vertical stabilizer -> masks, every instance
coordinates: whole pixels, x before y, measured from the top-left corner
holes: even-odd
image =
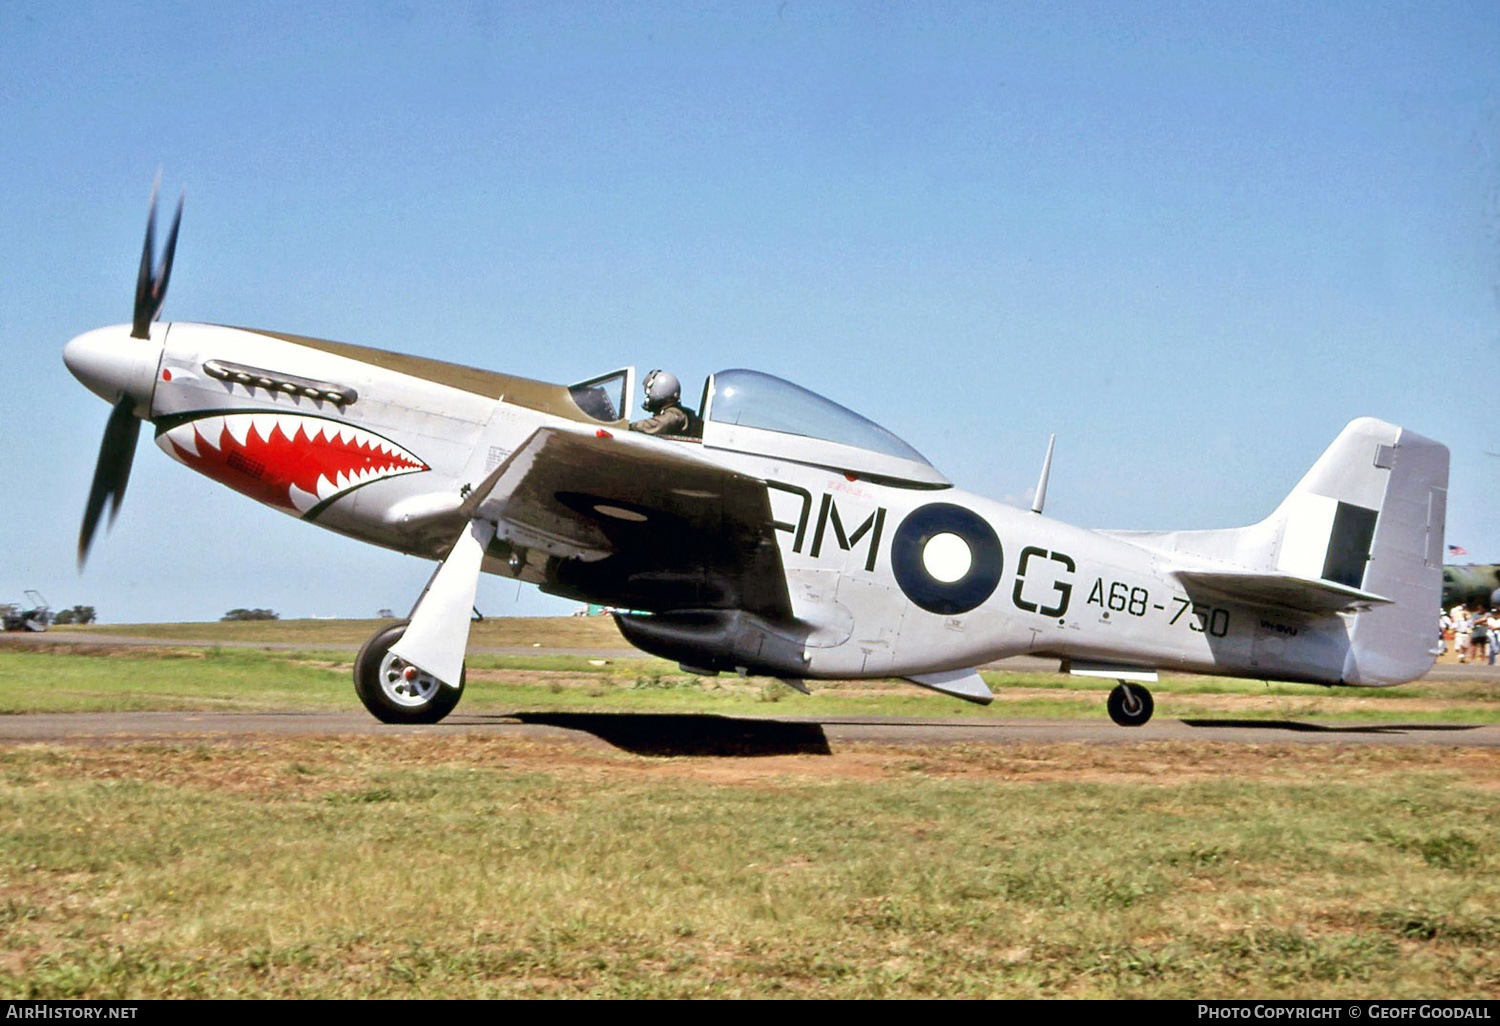
[[[1423,675],[1433,664],[1441,597],[1449,455],[1447,447],[1409,431],[1401,430],[1392,448],[1379,447],[1377,460],[1389,461],[1389,482],[1374,530],[1369,558],[1364,575],[1364,587],[1393,600],[1391,605],[1357,613],[1351,635],[1351,647],[1344,665],[1345,682],[1376,685],[1401,683]]]
[[[1441,593],[1441,571],[1449,450],[1434,441],[1382,421],[1366,418],[1350,423],[1270,518],[1280,522],[1280,542],[1275,555],[1275,570],[1297,577],[1320,580],[1381,595],[1392,602],[1354,614],[1342,678],[1348,684],[1392,684],[1416,678],[1430,668]]]
[[[1180,565],[1179,579],[1231,599],[1318,615],[1339,616],[1348,635],[1341,664],[1327,666],[1328,683],[1387,685],[1406,682],[1424,674],[1433,662],[1441,593],[1449,453],[1445,446],[1397,426],[1365,417],[1346,427],[1269,518],[1245,528],[1198,531],[1112,533],[1162,553]]]
[[[1366,417],[1348,425],[1285,499],[1271,519],[1281,521],[1281,537],[1275,559],[1276,571],[1312,580],[1320,579],[1362,590],[1373,590],[1364,585],[1371,559],[1375,533],[1391,481],[1401,428]]]

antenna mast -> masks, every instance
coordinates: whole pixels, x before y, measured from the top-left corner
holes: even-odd
[[[1042,513],[1045,501],[1056,436],[1054,432],[1050,437],[1040,476],[1036,489],[1031,512],[1038,514]]]

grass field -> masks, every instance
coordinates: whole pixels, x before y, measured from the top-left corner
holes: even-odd
[[[474,736],[0,748],[0,995],[7,997],[719,996],[1500,997],[1499,754],[1486,750],[1176,745],[907,749],[864,746],[829,757],[656,759],[585,747]]]
[[[469,711],[580,709],[737,713],[774,711],[810,715],[871,715],[1030,718],[1099,717],[1112,682],[1047,673],[986,673],[998,700],[986,708],[894,681],[812,682],[810,698],[770,679],[698,678],[657,659],[550,654],[541,647],[533,655],[472,655],[468,662],[468,684],[461,709]],[[0,639],[0,713],[206,709],[357,708],[349,673],[353,652],[316,649],[358,632],[341,623],[306,622],[294,635],[309,644],[307,652],[216,647],[181,648],[61,644],[42,649]],[[1436,681],[1391,689],[1341,689],[1195,676],[1166,676],[1152,688],[1159,716],[1388,722],[1500,723],[1500,687],[1480,681]],[[549,647],[579,647],[571,626],[588,620],[543,621],[527,635],[549,637]],[[216,640],[208,625],[164,625],[162,637],[185,638],[189,628],[203,628],[204,641]],[[241,629],[260,624],[232,624],[217,640],[245,640]]]
[[[391,620],[293,620],[101,625],[53,627],[54,631],[72,636],[105,635],[224,642],[289,643],[314,647],[321,645],[359,645]],[[609,616],[595,617],[492,617],[471,626],[471,647],[513,647],[630,649]]]
[[[1480,748],[1194,744],[943,746],[840,745],[830,754],[666,757],[631,754],[605,746],[479,734],[0,745],[0,998],[657,996],[1462,997],[1500,998],[1500,751]],[[768,680],[688,677],[662,661],[547,654],[472,657],[463,709],[1100,717],[1108,684],[1046,674],[999,674],[1000,699],[986,710],[890,681],[820,685],[810,699]],[[355,708],[346,651],[318,650],[374,628],[319,622],[297,634],[306,651],[60,645],[36,651],[0,642],[0,711]],[[1500,701],[1492,685],[1455,682],[1359,693],[1181,676],[1154,687],[1159,715],[1496,722]],[[571,623],[559,621],[548,647],[616,648],[581,642]],[[282,640],[285,635],[225,636],[203,625],[203,640]],[[157,637],[182,638],[188,625],[167,625]]]

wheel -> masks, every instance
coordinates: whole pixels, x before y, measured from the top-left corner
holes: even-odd
[[[389,650],[404,634],[409,622],[401,621],[379,631],[367,641],[356,656],[353,673],[356,693],[369,712],[382,722],[397,724],[424,724],[439,722],[455,708],[462,696],[466,672],[461,674],[458,688],[445,687],[435,678],[391,654]]]
[[[1140,685],[1121,682],[1111,692],[1108,698],[1107,706],[1110,717],[1116,724],[1129,727],[1143,725],[1149,721],[1154,711],[1154,702],[1148,689]]]

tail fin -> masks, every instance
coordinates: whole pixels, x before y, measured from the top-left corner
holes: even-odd
[[[1389,685],[1417,678],[1432,665],[1435,623],[1441,601],[1443,541],[1449,458],[1446,446],[1382,421],[1364,417],[1348,425],[1269,518],[1243,529],[1119,535],[1177,558],[1181,580],[1247,603],[1322,614],[1359,609],[1349,620],[1348,646],[1339,678],[1344,684]]]
[[[1439,613],[1449,457],[1446,446],[1376,419],[1364,418],[1349,424],[1272,516],[1285,518],[1276,563],[1277,569],[1373,592],[1389,599],[1391,604],[1364,610],[1354,617],[1342,681],[1353,684],[1393,684],[1416,678],[1432,666],[1436,617]]]

